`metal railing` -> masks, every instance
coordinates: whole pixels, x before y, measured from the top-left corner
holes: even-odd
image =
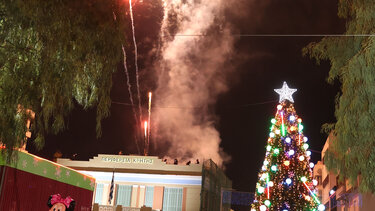
[[[94,204],[93,207],[93,211],[155,211],[150,208],[145,207],[141,208],[129,207],[123,207],[120,205],[110,206],[112,205],[102,205]]]

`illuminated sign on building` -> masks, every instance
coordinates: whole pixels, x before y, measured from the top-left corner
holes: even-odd
[[[151,158],[136,157],[136,158],[123,157],[105,156],[100,159],[104,162],[112,162],[119,163],[136,164],[153,164],[154,162],[155,161]]]

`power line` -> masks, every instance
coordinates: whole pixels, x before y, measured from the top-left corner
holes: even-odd
[[[278,102],[279,101],[272,100],[274,101],[268,101],[253,103],[239,105],[233,106],[223,106],[226,108],[234,109],[239,108],[248,107],[252,106],[261,105]],[[173,106],[153,106],[154,109],[202,109],[207,107],[205,106],[189,107]],[[122,105],[132,107],[132,104],[128,103],[113,101],[112,102],[113,104]]]
[[[375,37],[375,34],[231,34],[231,36],[236,37]],[[204,37],[209,36],[211,35],[205,34],[177,34],[175,35],[164,35],[164,37]]]
[[[321,151],[310,149],[309,150],[315,153],[317,153],[321,154]]]

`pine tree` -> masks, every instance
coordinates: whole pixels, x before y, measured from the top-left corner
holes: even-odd
[[[292,95],[297,89],[290,89],[284,81],[283,88],[274,90],[280,95],[280,103],[277,107],[276,115],[271,121],[270,134],[267,142],[265,159],[259,175],[259,179],[256,185],[255,198],[251,211],[259,210],[263,211],[270,210],[324,210],[324,205],[321,205],[314,193],[316,181],[312,179],[312,171],[313,163],[309,163],[311,153],[308,149],[309,145],[307,143],[308,138],[303,135],[303,129],[302,120],[297,114],[294,107]]]
[[[331,65],[327,81],[331,83],[339,81],[341,85],[341,90],[336,99],[336,107],[335,114],[337,121],[333,124],[324,124],[323,129],[332,133],[335,138],[330,144],[325,156],[325,163],[328,169],[339,174],[340,179],[348,179],[355,185],[359,175],[361,179],[359,186],[361,192],[370,192],[375,193],[375,178],[374,174],[375,170],[375,115],[375,44],[375,6],[374,1],[368,0],[340,0],[338,6],[338,17],[346,19],[346,31],[343,36],[332,36],[323,38],[320,42],[313,42],[303,49],[303,54],[308,55],[320,62],[322,60],[329,60]]]
[[[96,107],[97,111],[97,134],[100,135],[100,121],[108,115],[111,102],[110,93],[112,82],[112,74],[117,68],[122,59],[121,45],[125,44],[125,36],[127,19],[125,4],[115,0],[108,1],[94,0],[67,1],[53,0],[46,1],[42,0],[8,0],[10,1],[0,1],[0,143],[6,146],[6,152],[11,153],[13,149],[23,145],[26,129],[26,120],[30,118],[28,108],[35,113],[35,118],[32,123],[32,131],[36,138],[35,142],[39,147],[43,146],[45,135],[49,133],[58,133],[66,127],[66,118],[76,103],[85,108]]]

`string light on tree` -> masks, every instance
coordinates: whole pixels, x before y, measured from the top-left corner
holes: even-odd
[[[311,151],[308,151],[307,137],[303,136],[303,130],[302,119],[298,116],[294,107],[292,94],[298,90],[289,88],[286,82],[284,82],[282,88],[274,90],[280,95],[279,103],[276,107],[276,114],[271,120],[271,124],[269,136],[267,140],[266,153],[262,168],[262,172],[259,176],[259,180],[257,184],[257,192],[251,208],[252,211],[291,210],[315,210],[325,209],[316,196],[314,186],[317,183],[311,178],[313,165],[310,161]]]
[[[309,156],[311,156],[311,151],[306,151],[306,155]]]
[[[290,178],[287,178],[285,181],[287,185],[290,185],[292,181]]]
[[[293,154],[295,153],[294,150],[289,150],[288,155],[289,153],[289,156],[295,155]]]
[[[303,147],[305,150],[308,149],[309,145],[306,143],[302,145],[304,146]]]
[[[324,211],[325,210],[325,206],[322,204],[321,203],[318,207],[318,211]]]
[[[272,149],[272,148],[269,144],[266,149],[268,152]]]
[[[268,208],[264,205],[261,205],[260,207],[260,211],[266,211],[267,209]]]
[[[300,157],[299,155],[299,160],[302,161],[306,160],[305,159],[305,158],[302,154]]]
[[[275,155],[279,154],[279,149],[277,148],[275,149],[274,150],[274,154],[277,154]]]

